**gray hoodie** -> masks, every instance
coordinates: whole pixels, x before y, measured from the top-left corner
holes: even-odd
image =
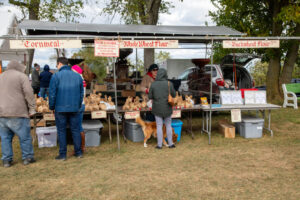
[[[25,66],[16,61],[11,61],[7,66],[7,70],[0,75],[0,117],[22,117],[29,118],[29,115],[35,113],[35,99],[32,88],[30,84],[29,79],[24,73],[25,69]]]
[[[162,68],[158,70],[157,75],[155,80],[151,85],[149,93],[149,99],[153,99],[152,106],[152,113],[157,116],[162,117],[170,117],[172,113],[172,108],[168,103],[169,88],[168,85],[167,73],[165,69]],[[172,97],[175,97],[175,90],[172,83],[170,81],[170,93]]]

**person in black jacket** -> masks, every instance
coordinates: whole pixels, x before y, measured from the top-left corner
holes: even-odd
[[[32,89],[33,87],[34,94],[38,95],[40,91],[40,82],[39,78],[40,64],[39,66],[36,62],[34,65],[34,68],[31,75],[32,85]]]
[[[49,85],[52,75],[51,71],[50,73],[49,71],[49,67],[47,64],[44,66],[44,70],[40,75],[40,87],[41,97],[43,97],[45,99],[47,93],[47,97],[49,93],[48,88],[49,90]]]

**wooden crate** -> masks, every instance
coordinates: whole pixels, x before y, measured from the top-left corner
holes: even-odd
[[[225,138],[235,138],[235,127],[227,122],[228,121],[219,121],[219,131],[223,134]]]
[[[127,96],[135,97],[136,95],[136,91],[134,90],[122,90],[121,95],[123,97],[129,97]]]
[[[107,85],[95,85],[94,88],[95,91],[107,91]]]
[[[38,123],[37,122],[36,127],[45,127],[46,125],[46,121],[43,119],[42,118],[39,122],[39,119],[37,119]],[[31,127],[35,126],[34,125],[34,120],[30,120]]]

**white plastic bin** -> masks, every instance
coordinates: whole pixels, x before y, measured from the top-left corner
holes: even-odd
[[[95,146],[99,146],[100,144],[101,138],[100,129],[103,128],[103,125],[100,120],[84,120],[82,124],[83,129],[85,133],[85,146],[88,147]]]
[[[40,127],[36,128],[36,132],[38,139],[38,146],[39,148],[46,147],[52,147],[57,146],[57,131],[56,126],[52,126],[48,127]]]
[[[241,136],[245,138],[261,138],[262,136],[264,124],[264,119],[260,118],[250,117],[244,117],[241,123],[238,123],[239,127],[239,131]]]

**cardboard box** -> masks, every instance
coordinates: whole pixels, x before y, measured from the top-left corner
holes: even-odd
[[[225,138],[235,138],[235,126],[234,126],[230,124],[226,121],[219,121],[219,131],[223,134]]]
[[[40,120],[40,122],[38,118],[37,121],[36,127],[45,127],[46,125],[46,121],[43,119]],[[31,127],[35,126],[34,125],[34,120],[30,120]]]
[[[97,91],[107,91],[107,85],[95,85],[94,90]]]
[[[136,96],[136,91],[134,90],[122,90],[121,95],[123,96],[121,97],[126,97],[131,96],[132,97]]]

